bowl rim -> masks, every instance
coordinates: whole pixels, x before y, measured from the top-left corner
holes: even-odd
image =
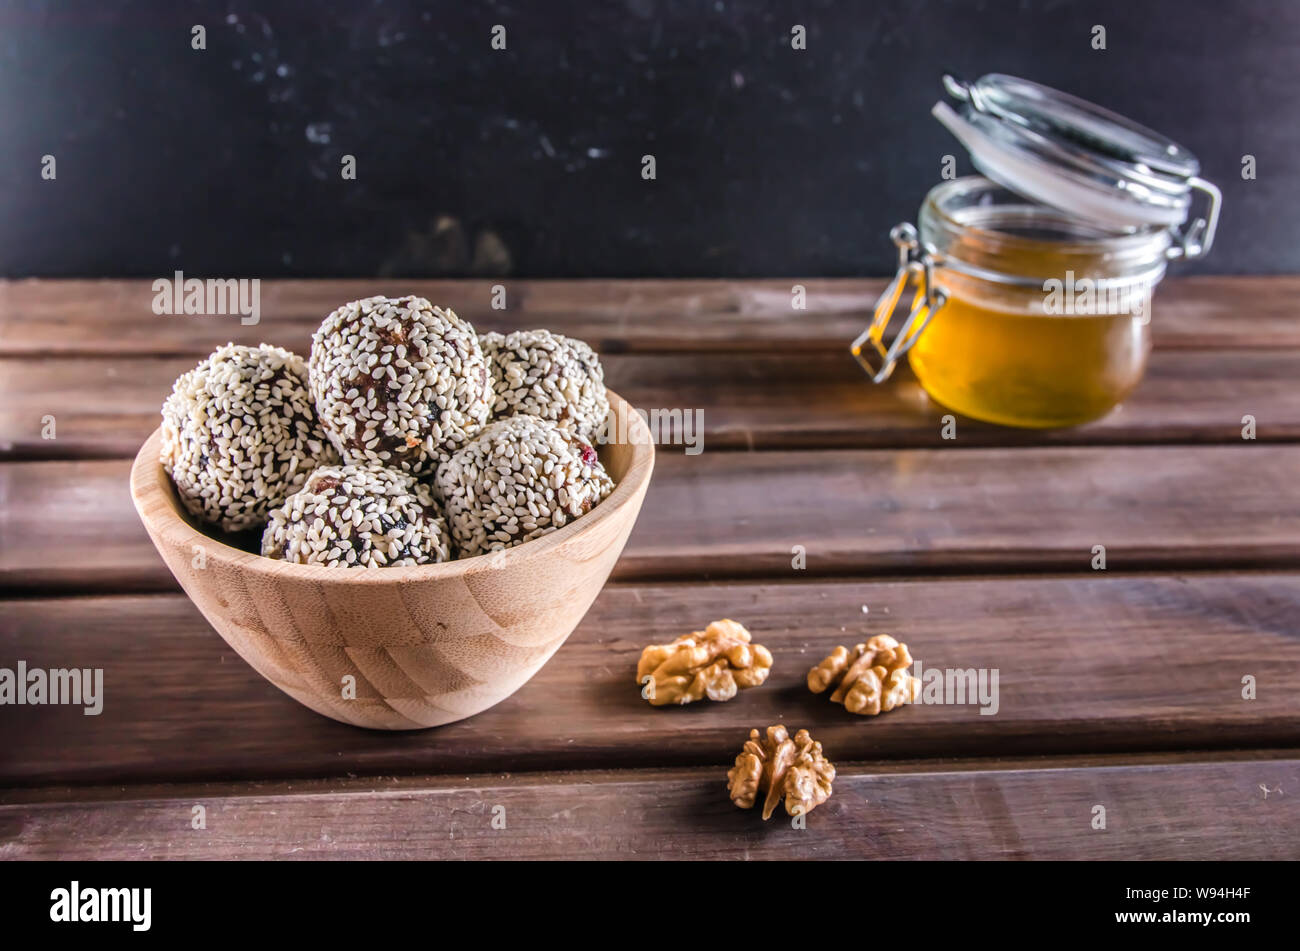
[[[284,561],[238,549],[194,527],[179,511],[169,477],[160,461],[161,425],[144,442],[132,463],[129,489],[136,512],[151,534],[185,550],[202,544],[207,556],[237,569],[283,580],[368,584],[384,584],[444,580],[514,567],[543,556],[587,533],[606,520],[615,517],[647,487],[654,465],[655,449],[645,419],[612,390],[607,390],[611,414],[621,413],[627,422],[624,444],[632,448],[631,462],[611,494],[592,510],[555,531],[502,551],[432,564],[409,566],[341,568]]]

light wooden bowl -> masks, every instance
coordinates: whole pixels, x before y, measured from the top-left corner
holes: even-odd
[[[584,516],[547,535],[506,551],[440,564],[409,567],[347,569],[286,563],[241,550],[213,529],[200,530],[183,509],[159,460],[160,433],[155,430],[137,455],[130,475],[134,504],[156,548],[189,597],[228,644],[259,673],[294,699],[323,715],[358,726],[391,730],[422,729],[472,716],[505,699],[530,679],[564,642],[597,596],[622,550],[638,514],[653,470],[654,449],[644,420],[611,391],[611,410],[627,419],[625,442],[601,446],[599,456],[616,485],[610,496]],[[350,676],[356,699],[344,699]]]

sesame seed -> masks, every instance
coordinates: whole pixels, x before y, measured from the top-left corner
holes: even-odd
[[[182,503],[192,515],[232,533],[263,524],[270,509],[298,489],[315,466],[337,461],[338,455],[321,440],[304,360],[288,351],[265,344],[255,347],[226,344],[177,380],[163,407],[161,463],[170,474]]]
[[[532,416],[520,415],[490,423],[478,436],[456,451],[437,473],[434,486],[445,504],[448,525],[461,557],[512,547],[545,534],[583,514],[582,499],[603,500],[613,490],[613,483],[599,461],[587,468],[579,464],[583,445],[553,422]],[[549,462],[558,492],[539,493],[539,472],[546,471]]]

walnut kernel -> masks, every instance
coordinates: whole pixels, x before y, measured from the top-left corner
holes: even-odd
[[[888,635],[877,635],[865,643],[857,645],[850,651],[840,645],[819,664],[810,670],[807,677],[808,688],[818,695],[832,685],[836,685],[830,699],[856,714],[875,715],[915,701],[920,695],[921,681],[906,670],[913,661],[907,647]]]
[[[785,726],[778,724],[767,728],[765,737],[752,728],[749,738],[728,774],[729,794],[737,806],[746,809],[753,808],[760,794],[764,794],[762,818],[768,820],[783,796],[786,811],[790,816],[805,815],[830,797],[836,768],[824,757],[821,744],[813,740],[807,730],[801,730],[791,739]]]
[[[771,653],[761,645],[751,643],[751,635],[743,626],[732,620],[721,620],[710,623],[705,631],[683,635],[666,645],[650,645],[644,649],[637,667],[637,682],[645,687],[644,695],[652,705],[686,704],[705,698],[717,701],[730,700],[741,689],[760,685],[766,680],[773,662]]]

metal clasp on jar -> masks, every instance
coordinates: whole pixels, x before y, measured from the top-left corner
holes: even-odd
[[[904,222],[891,229],[890,238],[899,250],[899,263],[895,276],[875,304],[872,322],[851,344],[851,353],[876,384],[889,378],[898,360],[916,341],[929,323],[947,301],[948,293],[934,281],[934,272],[938,262],[938,255],[933,249],[921,247],[916,228],[910,223]],[[885,335],[901,297],[914,278],[917,283],[918,301],[911,309],[906,320],[889,345],[885,346]]]
[[[1208,203],[1207,218],[1196,217],[1184,230],[1177,228],[1171,229],[1172,243],[1166,255],[1170,260],[1181,259],[1191,261],[1205,256],[1213,244],[1222,201],[1220,190],[1212,183],[1198,177],[1194,177],[1188,180],[1189,191],[1199,191],[1206,196]]]

